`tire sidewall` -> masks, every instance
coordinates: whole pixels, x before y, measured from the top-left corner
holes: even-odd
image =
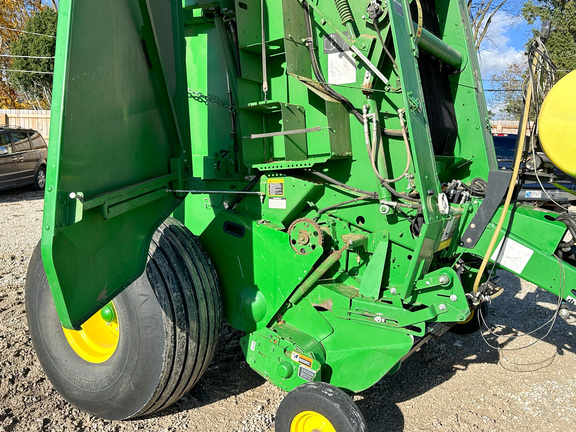
[[[102,363],[92,363],[83,359],[73,351],[64,334],[56,312],[54,302],[37,249],[34,254],[38,262],[31,283],[27,284],[26,298],[29,326],[36,352],[46,374],[55,387],[63,397],[81,409],[97,416],[112,419],[124,419],[135,415],[149,400],[157,387],[162,370],[165,347],[165,338],[161,307],[144,274],[136,281],[113,300],[119,323],[120,336],[117,348],[111,358]]]
[[[364,419],[361,413],[350,397],[341,390],[328,384],[321,382],[313,382],[299,386],[288,394],[281,403],[278,409],[275,421],[275,432],[290,432],[292,421],[298,414],[307,411],[312,411],[322,415],[329,421],[337,432],[366,432],[366,427]]]
[[[46,170],[45,166],[41,165],[35,173],[33,189],[37,191],[44,190],[46,182]],[[44,185],[40,185],[39,182],[39,175],[42,171],[43,172],[44,180]]]

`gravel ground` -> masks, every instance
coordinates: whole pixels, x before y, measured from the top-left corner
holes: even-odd
[[[556,299],[548,293],[507,274],[503,274],[504,293],[490,306],[491,331],[467,336],[448,334],[433,340],[406,361],[398,373],[383,380],[355,398],[368,423],[370,431],[571,431],[576,421],[576,357],[574,341],[575,324],[571,316],[567,322],[559,319],[545,340],[525,349],[504,351],[494,348],[499,344],[507,350],[532,344],[546,333],[547,327],[533,335],[511,340],[516,336],[537,328],[553,315]],[[273,429],[274,414],[285,393],[262,379],[244,363],[238,344],[239,333],[228,327],[224,329],[222,342],[216,358],[196,387],[178,403],[153,417],[123,422],[104,421],[79,411],[62,399],[45,377],[33,350],[25,319],[24,296],[25,275],[30,255],[40,236],[43,199],[42,193],[20,190],[0,192],[0,220],[3,226],[0,232],[0,431],[180,431],[268,431]],[[493,347],[484,342],[485,337]]]

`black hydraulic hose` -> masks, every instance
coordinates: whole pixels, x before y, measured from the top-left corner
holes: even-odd
[[[420,203],[420,199],[412,197],[407,194],[396,191],[394,188],[387,183],[385,182],[381,182],[382,186],[394,196],[398,198],[404,199],[411,202],[416,203]]]
[[[365,196],[370,196],[378,198],[378,194],[376,192],[372,192],[360,189],[350,186],[335,179],[317,171],[312,169],[305,169],[305,171],[310,173],[326,181],[342,188],[359,194]]]
[[[246,187],[244,187],[242,191],[250,191],[259,181],[262,176],[262,172],[258,172]],[[242,194],[237,194],[233,200],[230,203],[227,208],[229,210],[233,210],[241,201],[244,197],[244,195]],[[232,191],[230,191],[230,195],[231,194],[235,193]]]
[[[372,196],[362,196],[350,200],[333,205],[326,207],[322,209],[318,210],[317,214],[314,219],[316,220],[324,213],[330,210],[335,209],[342,206],[364,200],[375,200],[379,199]]]
[[[339,101],[352,113],[361,124],[364,124],[364,120],[362,115],[353,105],[349,100],[335,91],[330,86],[326,85],[326,81],[319,67],[316,56],[314,46],[313,39],[312,24],[308,4],[305,0],[302,4],[305,16],[305,20],[307,35],[307,45],[309,50],[313,71],[317,80],[322,87],[330,96]],[[420,203],[419,199],[413,198],[404,193],[398,192],[387,183],[383,182],[382,186],[386,188],[393,196],[413,202]]]
[[[362,115],[353,105],[349,100],[340,94],[333,90],[330,86],[326,84],[326,80],[321,71],[318,64],[315,52],[311,20],[307,2],[305,0],[302,4],[306,19],[305,19],[307,35],[307,44],[310,55],[313,72],[318,82],[328,95],[339,101],[354,115],[359,122],[363,123]]]
[[[572,236],[572,238],[567,242],[561,242],[559,246],[563,249],[570,248],[574,245],[576,237],[576,221],[569,214],[565,213],[557,216],[555,220],[563,222],[566,225]]]

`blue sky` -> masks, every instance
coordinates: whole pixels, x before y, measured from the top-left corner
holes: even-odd
[[[526,65],[525,45],[532,35],[532,26],[528,26],[522,17],[519,7],[517,11],[501,11],[496,14],[478,53],[484,89],[491,89],[493,86],[490,80],[493,75],[501,73],[507,69],[510,64],[517,63],[522,65]],[[486,92],[489,108],[492,92]]]
[[[532,35],[531,30],[532,26],[528,26],[522,17],[519,17],[507,12],[498,12],[495,16],[486,36],[483,41],[479,52],[479,56],[481,67],[482,77],[487,80],[494,74],[502,73],[509,65],[515,62],[520,63],[525,63],[525,45]]]

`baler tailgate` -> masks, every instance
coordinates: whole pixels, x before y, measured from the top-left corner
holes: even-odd
[[[178,5],[160,0],[119,2],[106,0],[97,2],[61,2],[59,20],[49,157],[42,242],[42,257],[60,319],[65,327],[76,328],[141,274],[145,266],[150,240],[154,231],[179,203],[180,199],[165,190],[182,188],[182,175],[191,171],[185,155],[189,146],[189,128],[187,124],[187,106]]]

